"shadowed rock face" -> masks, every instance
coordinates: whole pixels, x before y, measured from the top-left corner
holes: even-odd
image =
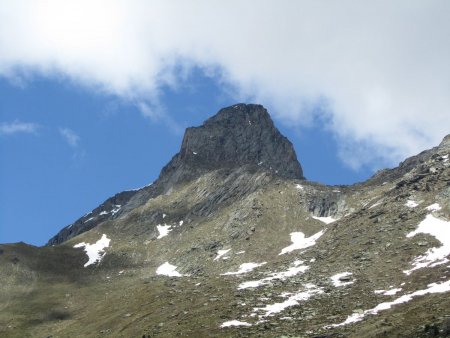
[[[116,218],[144,204],[149,199],[167,192],[176,184],[192,180],[214,170],[223,169],[253,172],[259,171],[268,172],[275,176],[291,179],[303,179],[303,172],[297,158],[291,142],[278,131],[265,108],[261,105],[249,104],[238,104],[222,109],[214,116],[205,121],[201,126],[188,128],[185,133],[180,150],[162,170],[158,179],[151,185],[137,191],[128,191],[120,193],[106,201],[94,210],[63,229],[50,240],[47,245],[56,245],[91,229],[104,221]]]
[[[303,172],[290,141],[280,133],[273,123],[266,109],[262,105],[246,104],[238,104],[221,110],[217,114],[206,121],[199,127],[188,128],[185,133],[180,152],[162,169],[160,179],[167,179],[174,183],[195,178],[208,171],[224,168],[237,168],[247,165],[269,171],[276,175],[286,178],[303,179]]]

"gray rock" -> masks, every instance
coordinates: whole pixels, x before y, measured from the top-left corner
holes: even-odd
[[[290,141],[280,133],[273,123],[266,109],[262,105],[246,104],[238,104],[220,110],[216,115],[205,121],[202,126],[187,128],[182,143],[181,149],[162,170],[159,180],[170,182],[169,186],[179,182],[193,179],[209,171],[226,168],[236,168],[248,165],[255,170],[263,169],[281,177],[303,179],[303,171],[298,161],[293,147]]]

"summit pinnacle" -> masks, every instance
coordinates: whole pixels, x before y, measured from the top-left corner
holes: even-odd
[[[263,106],[254,104],[237,104],[223,109],[214,116],[205,121],[201,126],[188,128],[185,133],[180,152],[163,168],[160,178],[170,175],[173,183],[191,179],[212,170],[223,168],[233,168],[245,166],[249,166],[269,171],[276,175],[286,178],[303,179],[303,171],[297,159],[296,154],[290,141],[280,133],[273,123],[267,111]]]

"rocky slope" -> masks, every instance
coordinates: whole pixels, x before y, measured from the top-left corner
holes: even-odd
[[[222,110],[199,127],[187,129],[180,151],[162,171],[157,181],[143,189],[118,194],[62,231],[41,248],[18,244],[0,245],[0,336],[5,337],[104,337],[253,337],[450,337],[450,158],[450,137],[446,137],[439,146],[406,160],[397,168],[380,172],[366,182],[350,186],[332,187],[306,181],[291,144],[275,128],[266,110],[261,106],[239,104]]]

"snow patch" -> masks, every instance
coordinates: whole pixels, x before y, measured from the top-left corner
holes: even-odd
[[[414,208],[418,206],[418,202],[417,204],[416,202],[412,200],[408,200],[405,204],[405,206],[409,207],[410,208]]]
[[[441,210],[441,206],[437,203],[435,203],[425,208],[426,210],[431,211],[437,211]]]
[[[234,272],[227,272],[220,275],[234,275],[243,274],[251,271],[258,267],[262,266],[263,265],[267,263],[265,262],[261,263],[244,263],[239,266],[239,270]]]
[[[328,224],[332,223],[336,221],[337,220],[331,217],[332,216],[322,217],[313,216],[311,217],[322,222],[326,224]]]
[[[108,247],[109,247],[110,241],[110,240],[111,239],[107,238],[106,234],[103,234],[101,239],[97,241],[97,242],[93,244],[89,244],[84,242],[74,245],[74,248],[78,248],[83,247],[89,259],[84,265],[84,267],[86,267],[95,263],[99,263],[102,259],[106,253],[104,253],[104,249]]]
[[[112,215],[114,215],[120,210],[121,206],[122,205],[115,205],[115,209],[114,207],[111,211]]]
[[[277,313],[281,312],[287,308],[298,305],[300,301],[304,301],[307,300],[313,296],[318,294],[322,294],[323,292],[321,288],[319,288],[312,284],[306,284],[305,287],[306,290],[293,294],[285,294],[281,296],[285,297],[289,297],[283,302],[266,305],[265,307],[257,308],[252,309],[254,312],[253,317],[258,311],[259,313],[264,312],[260,316],[260,318],[265,318],[263,317],[271,316]]]
[[[416,230],[411,232],[406,236],[409,238],[421,233],[428,234],[433,236],[442,243],[442,246],[429,249],[425,254],[415,258],[412,263],[414,267],[412,269],[403,271],[404,273],[408,275],[412,272],[418,269],[430,266],[431,267],[446,263],[449,261],[446,257],[450,254],[450,222],[439,219],[429,214],[418,226]]]
[[[353,274],[349,272],[342,272],[344,273],[339,273],[330,277],[334,286],[337,287],[353,284],[355,282],[352,280],[343,280],[344,278],[349,276]]]
[[[386,296],[389,296],[394,295],[402,290],[402,288],[391,288],[393,289],[385,290],[375,290],[374,293],[377,294],[382,294]]]
[[[296,188],[300,190],[304,190],[304,187],[299,184],[296,184]]]
[[[179,277],[183,276],[183,275],[176,271],[177,267],[167,262],[165,262],[165,263],[158,267],[155,274],[162,275],[173,277]]]
[[[157,229],[159,233],[157,239],[160,239],[168,235],[168,233],[172,230],[170,225],[163,224],[165,225],[157,225]]]
[[[394,300],[395,301],[381,303],[372,309],[366,310],[362,313],[355,313],[351,315],[343,322],[338,324],[334,324],[329,326],[330,328],[335,327],[343,326],[349,324],[361,321],[365,316],[370,315],[375,315],[382,311],[390,309],[393,306],[399,304],[406,303],[410,301],[415,297],[429,294],[450,292],[450,280],[442,283],[435,283],[429,284],[427,289],[419,290],[409,294],[404,295]]]
[[[294,266],[285,271],[271,273],[271,276],[258,280],[244,282],[239,285],[238,288],[239,289],[255,288],[260,286],[269,284],[270,281],[278,279],[279,280],[284,280],[297,274],[302,273],[309,269],[309,267],[305,265],[301,265],[304,261],[295,261]]]
[[[85,223],[89,222],[95,218],[96,217],[90,217],[90,218],[83,222],[84,223]]]
[[[251,324],[249,323],[236,320],[233,320],[225,322],[219,326],[222,328],[236,326],[251,326]]]
[[[226,249],[224,250],[218,250],[217,256],[214,259],[214,261],[218,260],[223,256],[228,253],[231,249]]]
[[[180,222],[179,220],[179,226],[182,226],[184,222],[182,219]]]
[[[294,232],[290,234],[292,243],[290,246],[283,248],[279,255],[283,255],[283,254],[297,250],[304,249],[309,247],[315,245],[317,240],[323,235],[324,231],[323,230],[311,236],[306,238],[303,232]]]

